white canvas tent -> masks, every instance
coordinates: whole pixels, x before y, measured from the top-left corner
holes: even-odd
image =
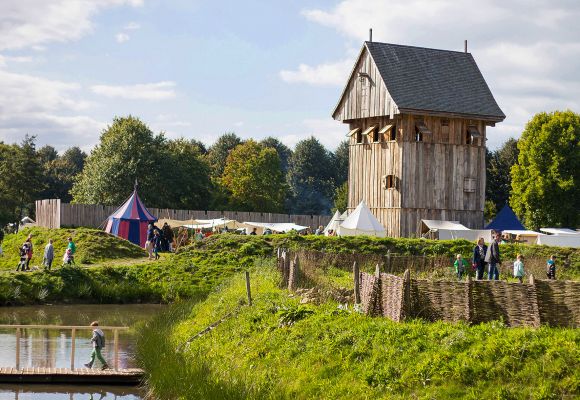
[[[236,229],[240,224],[236,221],[223,218],[217,219],[201,219],[193,220],[194,223],[182,225],[189,229],[211,229],[215,228],[222,229],[226,227],[231,230]]]
[[[386,231],[382,225],[372,213],[363,201],[356,207],[356,208],[340,225],[338,229],[338,236],[348,236],[365,235],[381,237],[386,237]]]
[[[309,227],[297,225],[292,223],[272,223],[250,222],[245,222],[240,225],[246,227],[247,233],[250,233],[253,228],[257,228],[257,234],[263,234],[265,229],[270,229],[274,233],[285,233],[289,232],[293,230],[300,232],[308,228]]]
[[[327,225],[324,230],[324,235],[327,236],[329,235],[329,231],[338,232],[339,225],[346,219],[342,217],[338,210],[337,210],[330,221]]]
[[[521,243],[532,244],[537,244],[538,238],[540,236],[545,236],[542,233],[529,230],[504,230],[501,234],[508,234],[515,237],[516,241]]]
[[[553,235],[580,235],[580,232],[565,228],[540,228],[540,231]]]
[[[491,242],[491,230],[472,230],[466,227],[457,221],[429,220],[422,220],[422,237],[426,238],[443,240],[460,239],[465,239],[471,241],[476,241],[481,237],[487,242]]]
[[[557,235],[544,235],[538,236],[537,244],[542,245],[566,247],[580,248],[580,234],[559,234]]]

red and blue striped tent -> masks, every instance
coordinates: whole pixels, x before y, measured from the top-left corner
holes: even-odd
[[[148,224],[155,222],[158,219],[150,213],[144,205],[138,195],[136,188],[127,201],[116,211],[109,217],[108,222],[106,226],[105,231],[114,235],[128,240],[133,243],[143,247],[146,241]]]

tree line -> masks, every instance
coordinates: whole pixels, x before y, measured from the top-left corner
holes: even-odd
[[[163,133],[156,134],[137,117],[116,117],[101,134],[99,142],[88,156],[76,146],[59,155],[51,145],[37,149],[34,137],[26,136],[20,144],[0,144],[0,223],[14,222],[26,215],[34,215],[34,200],[46,198],[59,198],[64,202],[112,205],[120,205],[129,195],[136,180],[139,184],[139,194],[148,206],[157,208],[281,212],[297,214],[328,214],[334,209],[344,210],[347,206],[348,142],[343,140],[333,152],[328,150],[314,137],[301,140],[292,150],[273,136],[260,141],[242,139],[234,133],[224,133],[209,147],[194,139],[167,139]],[[579,148],[580,116],[570,111],[537,114],[528,123],[519,140],[509,139],[497,151],[487,151],[486,216],[490,220],[506,203],[510,205],[528,228],[537,229],[541,226],[562,226],[577,227],[580,223],[580,194],[579,190],[580,152]]]

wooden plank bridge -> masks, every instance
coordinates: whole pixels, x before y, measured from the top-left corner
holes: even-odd
[[[97,327],[104,331],[112,331],[114,348],[113,367],[108,369],[76,368],[75,363],[76,334],[77,330],[93,330],[95,327],[85,326],[35,325],[0,325],[0,330],[15,329],[16,333],[15,360],[15,367],[0,367],[0,383],[31,383],[110,384],[136,385],[140,383],[144,374],[143,370],[136,368],[119,368],[119,331],[127,331],[129,327],[101,326]],[[21,333],[25,329],[71,330],[70,368],[47,368],[43,367],[21,368],[20,359],[20,349]]]

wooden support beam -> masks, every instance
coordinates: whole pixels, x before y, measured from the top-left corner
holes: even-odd
[[[353,266],[354,286],[354,290],[355,304],[359,304],[361,303],[360,292],[360,271],[358,265],[356,261],[354,261]]]
[[[251,288],[250,285],[250,276],[249,271],[245,271],[246,286],[248,302],[248,306],[252,306]]]
[[[71,370],[74,370],[75,368],[75,357],[76,337],[76,330],[74,327],[71,332],[71,355],[70,366]]]
[[[15,354],[16,360],[16,370],[20,370],[20,344],[21,330],[22,329],[18,328],[16,330],[16,356]]]
[[[119,347],[118,349],[119,343],[118,331],[119,330],[115,329],[113,330],[114,336],[114,370],[118,372],[119,356]]]

